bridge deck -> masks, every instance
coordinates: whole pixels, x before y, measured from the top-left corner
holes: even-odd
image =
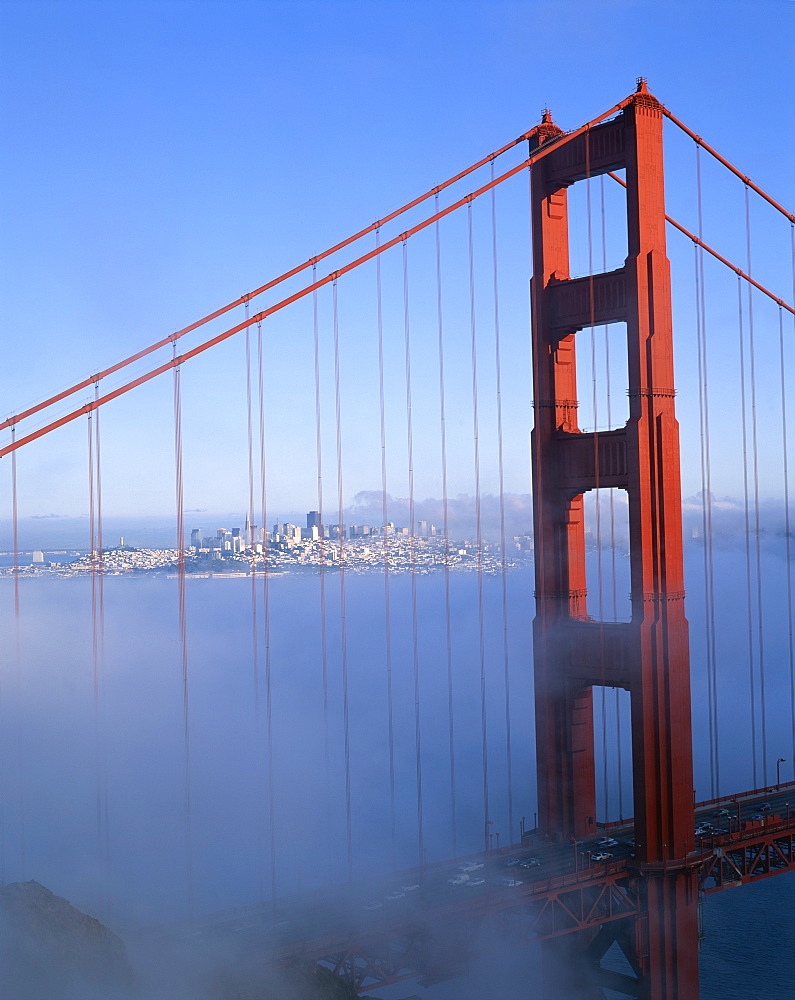
[[[394,874],[388,881],[366,882],[328,888],[312,894],[219,914],[197,927],[173,929],[176,938],[222,936],[245,950],[268,954],[275,965],[297,962],[322,962],[348,978],[361,991],[423,974],[430,980],[449,977],[465,963],[474,938],[486,920],[498,922],[500,937],[521,941],[542,940],[633,916],[638,912],[638,882],[657,869],[637,862],[632,823],[605,824],[603,833],[616,844],[599,845],[600,837],[585,842],[548,844],[526,834],[523,844]],[[702,892],[710,893],[795,869],[795,785],[794,781],[776,789],[758,790],[697,804],[698,849],[681,863],[698,871]]]

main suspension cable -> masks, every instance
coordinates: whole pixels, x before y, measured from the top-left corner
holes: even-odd
[[[690,129],[666,108],[662,107],[663,114],[696,142],[698,146],[703,148],[708,152],[732,173],[742,181],[746,187],[751,189],[775,209],[787,218],[791,223],[795,223],[795,216],[759,187],[748,177],[740,172],[733,164],[722,156],[704,140]]]
[[[311,267],[315,269],[317,263],[350,245],[459,181],[527,139],[535,132],[531,129],[465,169],[344,240],[260,286],[248,294],[248,298],[254,298]],[[121,361],[76,383],[70,387],[0,422],[0,431],[65,399],[99,380],[107,377],[236,308],[246,300],[246,295],[237,299]],[[566,136],[570,141],[631,103],[632,98],[627,98]],[[532,159],[538,160],[547,155],[556,143],[549,143],[533,152],[532,156],[502,176],[498,183],[525,168]],[[471,197],[478,197],[476,192],[450,206],[445,213],[454,210]],[[413,229],[391,241],[388,246],[396,245],[406,236],[413,235]]]
[[[666,213],[665,218],[667,222],[692,241],[726,266],[746,282],[768,297],[778,305],[795,316],[795,307],[779,297],[755,279],[751,275],[722,255],[712,247]],[[627,186],[625,181],[613,172],[608,172],[609,176],[623,187]]]
[[[385,243],[261,311],[248,320],[249,324],[263,319],[358,267],[367,261],[399,244],[487,192],[494,186],[503,183],[546,156],[558,145],[554,142],[548,142],[533,151],[532,155],[507,171]],[[244,324],[237,324],[167,362],[108,393],[93,404],[87,404],[19,439],[16,443],[0,449],[0,457],[75,419],[84,412],[86,406],[102,405],[224,341],[244,328]],[[76,384],[72,387],[42,402],[0,422],[0,431],[68,397],[81,389],[168,344],[240,304],[241,298],[207,317],[171,335],[139,353]],[[632,102],[629,97],[566,136],[566,141],[571,141]],[[250,293],[250,297],[257,296],[294,272],[289,273]],[[325,253],[300,266],[295,273],[317,262]],[[361,233],[373,231],[381,223],[375,223]],[[428,192],[428,197],[441,190],[440,186]]]

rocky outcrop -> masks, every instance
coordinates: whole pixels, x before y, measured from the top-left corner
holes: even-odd
[[[126,1000],[134,996],[135,981],[122,941],[99,921],[83,913],[35,881],[10,884],[0,889],[0,996],[23,1000]]]

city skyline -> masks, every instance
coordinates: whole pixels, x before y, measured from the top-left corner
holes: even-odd
[[[676,43],[684,7],[617,1],[586,7],[571,2],[567,44],[582,74],[561,74],[551,51],[540,50],[521,87],[515,82],[527,43],[562,17],[560,4],[468,3],[455,21],[454,42],[442,52],[429,40],[452,29],[444,5],[410,5],[413,15],[351,3],[327,12],[316,6],[309,22],[295,9],[241,2],[236,7],[247,28],[265,40],[270,57],[253,80],[237,64],[224,5],[206,3],[184,24],[174,3],[150,9],[122,2],[95,19],[88,4],[3,5],[4,37],[16,39],[2,62],[5,93],[25,93],[36,115],[7,106],[4,115],[12,155],[2,166],[8,202],[0,323],[14,332],[0,386],[6,415],[170,332],[328,246],[536,123],[545,104],[562,127],[571,129],[630,91],[642,71],[653,91],[719,149],[730,150],[739,124],[752,121],[765,146],[744,146],[741,168],[785,203],[792,203],[792,107],[769,98],[789,85],[773,52],[786,32],[771,38],[742,2],[726,5],[717,21],[707,3],[686,6],[688,21],[701,41],[698,61]],[[186,508],[197,507],[211,476],[221,509],[232,510],[246,490],[245,346],[240,335],[182,370]],[[312,304],[309,300],[265,328],[271,507],[294,511],[317,483],[312,360]],[[168,376],[101,410],[104,513],[164,516],[173,509],[172,385]],[[496,202],[502,247],[501,305],[505,491],[518,496],[529,492],[528,439],[531,424],[527,303],[527,219],[507,194]],[[339,282],[340,320],[344,483],[378,484],[380,456],[373,270],[359,281]],[[440,496],[438,381],[431,288],[432,247],[410,259],[415,423],[416,496]],[[86,513],[85,428],[81,421],[18,453],[19,516]],[[460,267],[448,280],[445,318],[449,496],[474,495],[466,278]],[[489,261],[477,261],[482,493],[498,493],[493,346],[490,342]],[[322,446],[326,499],[336,505],[331,295],[320,296]],[[408,496],[404,389],[397,382],[386,398],[389,494]],[[395,380],[403,369],[399,254],[383,268],[385,370]],[[705,163],[704,231],[720,244],[729,215],[742,214],[742,196],[716,187]],[[670,209],[692,224],[696,207],[683,196],[695,163],[673,147],[670,157]],[[688,470],[693,467],[696,390],[692,366],[682,366],[678,404]],[[738,495],[734,443],[715,447],[715,495]],[[726,351],[732,289],[711,285],[709,327]],[[607,66],[594,45],[602,10],[610,10],[611,30],[626,42]],[[466,269],[464,219],[442,230],[444,256]],[[345,114],[344,144],[338,117],[319,114],[317,98],[329,78]],[[373,140],[373,127],[385,111],[401,156]],[[679,294],[679,333],[689,335],[693,320],[690,288]],[[787,294],[787,247],[774,254],[773,286]],[[247,129],[245,155],[218,156],[219,148],[237,149],[239,120],[268,126]],[[756,66],[752,84],[724,71],[732,61]],[[588,270],[582,231],[572,247],[574,271]],[[768,0],[763,9],[792,18],[791,0]],[[363,91],[356,65],[364,58],[376,84]],[[755,245],[754,269],[766,267],[773,249]],[[212,50],[220,51],[225,73],[206,75]],[[671,253],[690,264],[690,249],[671,236]],[[473,214],[480,231],[490,227],[488,203]],[[192,42],[174,49],[170,42],[176,23]],[[349,168],[349,150],[356,148],[362,165],[355,179]],[[31,79],[25,51],[38,53],[38,71]],[[41,306],[57,310],[57,322],[40,322]],[[289,106],[267,99],[287,86]],[[772,495],[781,485],[771,473],[763,486]],[[583,386],[583,424],[588,425],[588,390]],[[136,58],[144,50],[148,72],[142,78]],[[729,246],[729,254],[744,259],[744,247]],[[402,72],[410,51],[413,76]]]

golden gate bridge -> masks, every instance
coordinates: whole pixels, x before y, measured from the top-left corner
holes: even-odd
[[[352,236],[172,334],[2,420],[11,509],[13,612],[7,644],[20,668],[25,591],[19,562],[19,461],[79,421],[88,425],[80,453],[67,460],[86,465],[93,702],[97,737],[96,843],[108,865],[110,830],[102,703],[106,672],[104,637],[109,454],[115,446],[99,416],[112,403],[170,374],[171,393],[181,725],[186,907],[203,876],[194,859],[192,684],[185,513],[184,382],[190,362],[232,340],[245,338],[243,452],[248,468],[247,526],[267,525],[279,476],[314,478],[318,524],[337,525],[316,537],[321,644],[317,683],[323,699],[322,761],[331,796],[340,804],[343,884],[305,899],[280,900],[274,731],[278,711],[272,642],[274,553],[249,530],[252,692],[262,736],[262,859],[273,899],[215,924],[266,928],[272,962],[321,961],[362,991],[446,967],[434,930],[444,924],[461,953],[488,922],[513,941],[541,943],[545,996],[601,997],[604,991],[655,999],[698,996],[699,903],[705,894],[792,870],[795,827],[780,766],[795,759],[795,671],[789,482],[788,374],[795,309],[795,217],[658,101],[641,78],[636,92],[581,127],[564,133],[546,110],[539,125]],[[372,536],[382,578],[389,804],[383,841],[403,885],[389,908],[360,906],[351,733],[351,646],[346,609],[352,566],[345,474],[350,453],[361,448],[365,435],[378,478],[381,521],[390,522],[390,482],[403,484],[408,528],[400,558],[388,533]],[[532,781],[513,766],[517,729],[528,725],[512,711],[506,590],[510,569],[507,518],[505,384],[517,374],[504,366],[506,329],[531,324],[532,383],[523,401],[534,416],[531,446],[535,591],[533,638],[537,802],[535,823],[519,825],[514,790]],[[477,584],[472,630],[477,677],[479,833],[483,850],[469,855],[455,876],[429,831],[428,742],[447,742],[450,858],[459,853],[461,769],[455,741],[452,486],[460,454],[467,454],[473,488],[468,535]],[[302,473],[265,445],[281,432],[267,412],[275,374],[272,325],[283,317],[309,331],[308,438]],[[697,430],[685,428],[685,460],[699,468],[699,508],[691,521],[702,555],[703,632],[687,635],[679,441],[673,350],[680,326],[693,331],[684,379]],[[719,572],[720,510],[714,490],[728,456],[741,466],[744,498],[738,509],[746,573],[733,596],[745,633],[743,647],[725,650],[717,621],[725,583]],[[399,864],[393,636],[404,632],[412,720],[415,870]],[[426,482],[440,490],[440,568],[445,584],[442,656],[423,655],[419,607],[423,541],[416,524]],[[726,789],[727,734],[719,712],[729,656],[747,662],[746,726],[752,778],[748,789]],[[694,223],[672,217],[665,204],[664,122],[695,149]],[[767,604],[762,495],[774,489],[783,496],[778,514],[786,613],[776,621]],[[709,237],[707,160],[737,184],[741,235]],[[707,757],[710,794],[695,803],[691,724],[690,648],[697,643],[706,685],[705,727],[695,745]],[[497,484],[501,623],[486,622],[485,481]],[[608,807],[608,788],[621,787],[624,765],[607,751],[609,725],[622,720],[631,760],[632,819]],[[667,258],[671,228],[693,251],[687,320]],[[429,723],[422,696],[432,669],[447,687],[447,718]],[[517,226],[522,201],[529,253],[506,260],[500,237]],[[770,752],[773,703],[789,711],[788,753]],[[504,774],[495,780],[492,734],[497,699],[504,718]],[[761,268],[776,224],[789,251],[767,279]],[[416,375],[431,355],[438,377],[438,397],[431,401]],[[371,352],[369,384],[344,344],[347,326],[357,349]],[[395,615],[395,576],[409,575],[405,617]],[[601,965],[616,946],[629,966],[625,974]],[[330,718],[331,674],[339,680],[338,725]],[[770,662],[776,627],[782,636],[786,663]],[[494,843],[496,811],[503,811],[508,835]],[[768,214],[762,235],[752,225],[757,201]],[[361,418],[356,399],[371,394],[371,421]],[[503,634],[496,664],[488,630]],[[624,608],[616,596],[626,577],[631,597]],[[731,326],[734,340],[716,339],[713,328]],[[616,714],[606,708],[605,689],[616,690]],[[792,291],[779,284],[789,269]]]

